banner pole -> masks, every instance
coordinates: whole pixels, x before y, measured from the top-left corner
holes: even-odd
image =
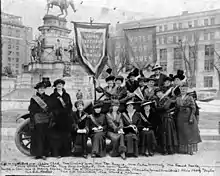
[[[94,100],[96,103],[97,98],[96,93],[96,83],[95,76],[93,76],[93,80],[94,88]]]

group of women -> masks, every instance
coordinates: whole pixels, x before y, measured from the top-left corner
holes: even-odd
[[[197,151],[197,145],[201,140],[198,127],[198,108],[195,100],[188,88],[187,82],[183,81],[184,76],[180,70],[175,77],[159,75],[160,66],[155,69],[157,73],[148,78],[139,77],[137,81],[135,72],[130,73],[124,87],[123,84],[124,78],[120,76],[115,77],[110,75],[106,78],[107,86],[103,88],[99,86],[95,89],[99,92],[102,92],[106,103],[101,101],[93,103],[93,113],[88,113],[83,110],[85,109],[83,100],[78,100],[74,103],[76,111],[72,111],[73,107],[70,97],[63,87],[65,83],[62,79],[54,81],[54,92],[49,97],[45,93],[45,85],[43,82],[36,84],[37,93],[31,99],[29,110],[31,115],[31,127],[32,131],[31,146],[31,154],[37,158],[45,158],[50,155],[55,157],[70,156],[71,154],[83,156],[84,158],[88,158],[88,151],[87,142],[90,137],[92,146],[91,157],[104,157],[106,154],[106,138],[110,139],[111,143],[111,148],[110,155],[113,157],[121,156],[122,160],[130,156],[137,157],[140,155],[149,156],[153,156],[155,152],[159,152],[164,155],[178,153],[187,153],[191,155]]]

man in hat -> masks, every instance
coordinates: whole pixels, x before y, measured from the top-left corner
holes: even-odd
[[[162,87],[164,84],[164,80],[167,76],[165,74],[161,73],[162,67],[159,65],[155,65],[152,70],[153,72],[154,70],[154,74],[149,77],[151,77],[155,79],[156,81],[155,86],[160,87]]]
[[[43,82],[39,82],[34,88],[37,90],[36,95],[35,95],[31,98],[29,107],[30,117],[30,127],[32,132],[31,133],[31,144],[30,149],[31,155],[35,156],[36,159],[41,159],[39,158],[45,159],[49,152],[48,149],[49,149],[48,140],[48,127],[50,118],[49,113],[49,96],[45,94],[45,90],[46,86]]]

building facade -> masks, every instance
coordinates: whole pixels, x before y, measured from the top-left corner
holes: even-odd
[[[215,10],[193,13],[184,12],[180,15],[157,19],[149,19],[132,22],[129,23],[119,24],[116,27],[116,37],[123,38],[123,29],[135,28],[140,27],[156,26],[157,46],[157,61],[163,68],[163,72],[175,74],[177,69],[181,69],[185,70],[185,62],[183,58],[187,58],[193,71],[195,69],[196,85],[197,88],[218,88],[219,83],[217,71],[215,69],[213,64],[216,62],[219,53],[220,56],[220,9]],[[185,52],[185,57],[183,55]]]
[[[1,22],[1,27],[2,35],[1,33],[2,45],[2,67],[4,70],[4,67],[9,66],[12,70],[15,75],[22,73],[23,71],[24,66],[28,64],[30,61],[30,43],[33,39],[33,35],[32,28],[24,26],[22,23],[22,19],[21,17],[8,14],[2,12],[1,14],[2,24]]]

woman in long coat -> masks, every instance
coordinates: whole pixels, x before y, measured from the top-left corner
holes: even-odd
[[[51,103],[50,102],[51,108],[52,113],[53,111],[54,120],[54,124],[50,131],[51,133],[50,140],[52,151],[52,155],[56,157],[67,156],[71,155],[71,134],[73,119],[71,115],[72,115],[72,104],[70,96],[65,90],[64,88],[65,82],[64,80],[59,79],[54,82],[53,88],[54,87],[55,87],[54,92],[50,95],[50,99]]]
[[[103,105],[102,103],[98,103],[93,106],[94,110],[93,114],[90,115],[90,121],[89,125],[90,137],[92,141],[92,152],[91,157],[104,157],[106,154],[106,140],[107,126],[107,122],[105,114],[101,113],[101,109]]]
[[[178,144],[177,139],[177,134],[175,124],[173,117],[173,116],[175,109],[175,105],[174,101],[169,98],[164,94],[162,89],[159,88],[155,90],[155,93],[158,98],[159,98],[156,106],[156,110],[157,114],[161,120],[161,122],[159,125],[159,130],[158,128],[159,134],[159,138],[160,146],[164,155],[168,154],[172,154],[174,153],[176,149]]]
[[[142,106],[144,110],[140,113],[140,115],[141,119],[139,125],[138,123],[139,139],[139,149],[140,147],[139,153],[146,156],[152,156],[154,155],[154,151],[157,143],[156,142],[155,134],[154,133],[154,129],[156,125],[155,123],[157,119],[156,120],[157,116],[151,111],[151,106],[152,102],[148,101],[144,101],[141,106]]]
[[[42,81],[35,86],[35,89],[37,89],[36,95],[33,96],[30,101],[29,112],[30,110],[30,122],[31,120],[30,127],[32,132],[31,133],[31,143],[30,150],[32,155],[37,159],[46,159],[46,157],[49,153],[48,148],[49,148],[48,137],[49,114],[48,101],[49,103],[49,96],[45,94],[45,90],[46,86]]]
[[[181,96],[177,98],[176,103],[177,126],[178,131],[179,151],[181,153],[187,153],[191,155],[193,155],[193,145],[196,145],[201,142],[201,140],[199,132],[198,123],[195,115],[196,113],[196,106],[192,96],[188,95],[187,94],[188,87],[186,84],[180,87],[181,95]]]
[[[74,119],[72,132],[73,150],[72,152],[75,154],[79,154],[86,158],[88,157],[87,149],[87,145],[89,129],[89,117],[87,113],[85,112],[84,111],[84,102],[81,100],[79,100],[75,102],[75,106],[77,110],[74,112],[73,113],[73,119]]]
[[[133,104],[135,103],[132,101],[128,101],[126,104],[126,112],[122,113],[122,117],[123,125],[124,126],[123,130],[125,134],[125,145],[127,149],[126,154],[127,155],[133,155],[134,157],[138,157],[138,131],[137,126],[140,122],[140,114],[135,110]]]
[[[123,124],[121,116],[121,114],[118,110],[120,105],[119,101],[116,100],[112,102],[111,105],[109,112],[106,116],[108,125],[108,129],[107,136],[111,141],[112,146],[112,150],[109,154],[113,157],[120,155],[122,159],[126,159],[125,153],[126,151],[126,149],[124,141],[123,128]]]

